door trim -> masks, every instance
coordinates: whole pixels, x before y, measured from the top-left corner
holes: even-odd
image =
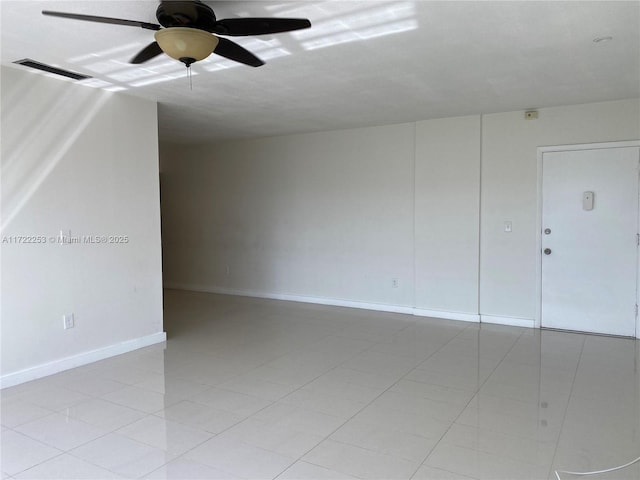
[[[543,207],[542,198],[543,190],[542,165],[544,153],[570,151],[636,147],[640,147],[640,140],[627,141],[605,142],[600,143],[568,145],[550,146],[542,146],[537,148],[537,204],[536,227],[536,307],[534,323],[534,328],[541,328],[542,300],[542,223]],[[640,305],[640,255],[638,255],[637,276],[636,303]],[[640,315],[636,319],[635,334],[636,338],[640,338]],[[640,226],[640,217],[638,220]]]

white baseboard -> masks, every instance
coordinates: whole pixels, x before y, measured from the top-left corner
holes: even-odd
[[[308,303],[370,310],[419,316],[479,323],[481,317],[476,314],[419,309],[408,306],[403,306],[373,303],[351,301],[339,299],[303,296],[284,294],[277,294],[261,292],[238,290],[194,284],[172,283],[165,283],[164,288],[170,289],[241,296]]]
[[[0,389],[13,386],[84,365],[155,344],[161,343],[166,341],[166,332],[160,332],[94,350],[82,353],[36,366],[15,372],[6,374],[0,377]]]
[[[362,309],[394,313],[413,314],[414,309],[412,307],[352,301],[339,299],[283,294],[238,290],[216,287],[212,287],[200,285],[175,283],[165,283],[164,288],[170,289],[191,291],[249,297],[288,301],[306,303]]]
[[[229,289],[220,287],[213,287],[206,285],[175,283],[165,283],[164,288],[170,289],[241,296],[290,301],[355,308],[420,316],[477,323],[479,322],[511,326],[534,328],[535,324],[534,319],[519,318],[502,316],[483,315],[467,313],[422,309],[404,306],[349,301],[340,299],[301,296]]]
[[[351,301],[339,299],[333,299],[282,294],[275,294],[271,295],[259,295],[263,298],[266,298],[289,301],[307,303],[353,308],[378,311],[394,313],[410,314],[414,311],[411,307],[394,305],[360,302]],[[253,296],[260,296],[258,295],[250,295]]]
[[[497,316],[493,316],[481,314],[480,317],[480,321],[483,323],[487,323],[521,327],[534,328],[535,324],[534,319],[518,318],[513,317]]]
[[[414,308],[412,313],[417,316],[430,317],[443,319],[454,320],[477,323],[480,322],[480,316],[477,314],[473,314],[457,312],[439,311],[430,310]]]

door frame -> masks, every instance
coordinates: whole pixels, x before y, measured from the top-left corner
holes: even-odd
[[[542,229],[543,203],[543,180],[542,176],[543,158],[544,153],[618,148],[636,147],[640,147],[640,140],[623,141],[582,144],[551,146],[543,146],[537,148],[537,205],[536,228],[536,309],[534,321],[534,328],[541,328],[542,304]],[[640,255],[639,253],[636,268],[636,304],[640,304]],[[635,337],[640,338],[640,316],[636,316]],[[640,230],[640,207],[639,212],[638,224]],[[638,200],[640,206],[640,197]]]

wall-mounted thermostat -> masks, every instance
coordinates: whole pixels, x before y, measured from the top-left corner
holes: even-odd
[[[583,194],[583,210],[588,211],[593,210],[594,206],[594,192],[592,191],[585,191]]]

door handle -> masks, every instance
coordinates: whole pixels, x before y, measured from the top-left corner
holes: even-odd
[[[547,248],[545,248],[543,252],[544,252],[545,255],[550,255],[552,251],[551,249]]]

